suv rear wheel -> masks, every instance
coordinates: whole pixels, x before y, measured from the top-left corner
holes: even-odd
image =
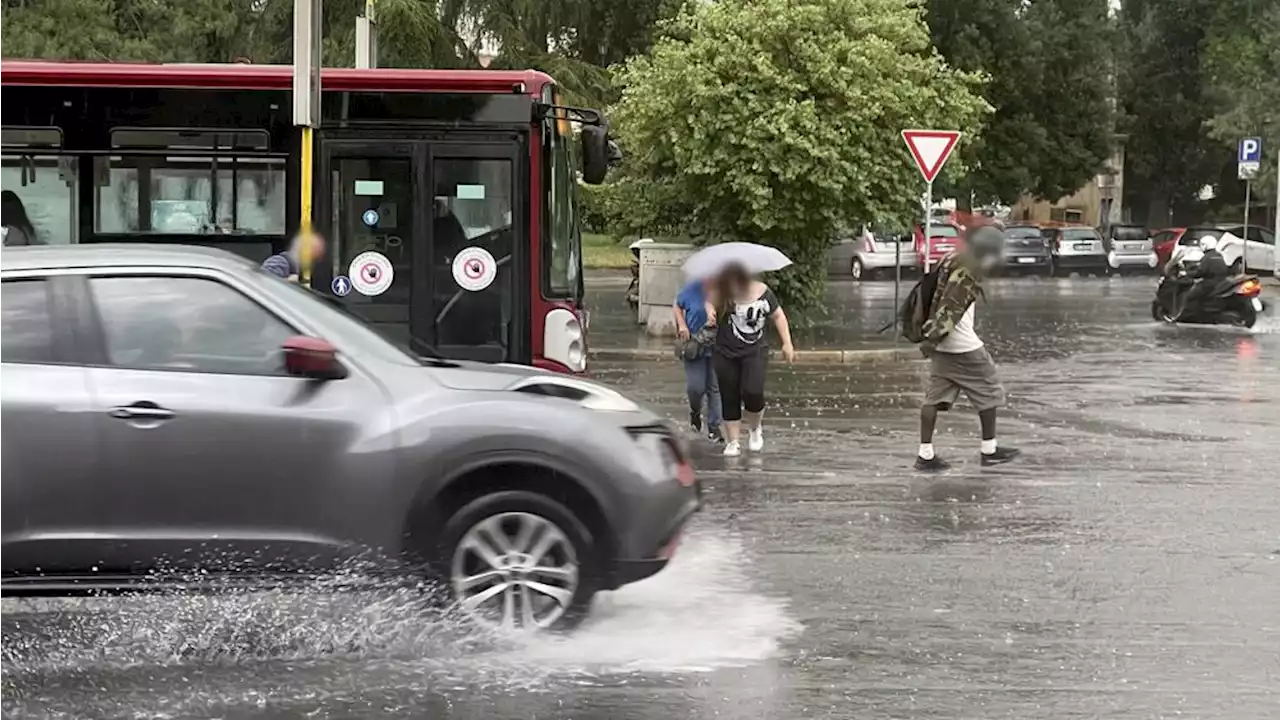
[[[592,568],[596,567],[593,544],[584,526],[567,508],[542,495],[522,491],[503,491],[480,497],[457,511],[445,525],[441,546],[446,556],[440,559],[452,598],[463,612],[479,624],[493,628],[521,630],[565,630],[576,626],[586,615],[595,592]]]

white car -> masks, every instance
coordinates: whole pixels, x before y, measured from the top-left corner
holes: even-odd
[[[1249,272],[1273,272],[1275,267],[1275,235],[1270,231],[1251,225],[1247,229],[1243,226],[1225,226],[1217,247],[1226,261],[1233,269],[1240,270],[1247,266]],[[1247,251],[1247,263],[1242,261],[1242,257]]]

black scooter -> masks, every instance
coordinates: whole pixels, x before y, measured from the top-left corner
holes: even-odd
[[[1198,281],[1183,268],[1172,269],[1160,278],[1151,308],[1154,320],[1171,323],[1210,324],[1226,324],[1249,328],[1253,326],[1265,306],[1260,296],[1262,288],[1257,276],[1241,275],[1214,281],[1206,280],[1210,285],[1200,289],[1196,298],[1187,297]]]

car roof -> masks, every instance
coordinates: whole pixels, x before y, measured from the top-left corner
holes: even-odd
[[[235,271],[252,267],[252,263],[244,258],[228,251],[195,245],[132,243],[109,243],[105,244],[79,244],[9,247],[0,252],[0,268],[5,271],[42,269],[143,266],[179,268],[197,268]]]

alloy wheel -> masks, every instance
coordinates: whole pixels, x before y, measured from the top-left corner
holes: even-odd
[[[546,518],[527,512],[504,512],[483,519],[467,530],[455,548],[451,566],[451,583],[455,599],[466,613],[478,622],[491,627],[507,629],[546,629],[552,627],[571,607],[580,582],[577,554],[571,541],[560,528]]]

